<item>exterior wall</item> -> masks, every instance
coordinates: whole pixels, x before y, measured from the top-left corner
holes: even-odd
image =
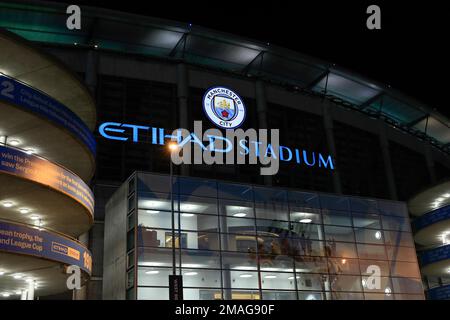
[[[103,284],[103,299],[110,300],[124,300],[126,291],[126,254],[127,250],[126,228],[127,222],[126,218],[127,206],[127,184],[125,184],[117,190],[106,206],[105,227],[104,233]]]

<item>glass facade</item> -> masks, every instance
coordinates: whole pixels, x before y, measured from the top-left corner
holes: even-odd
[[[176,272],[183,275],[183,299],[266,299],[334,300],[339,299],[424,299],[423,292],[406,206],[401,202],[279,189],[194,178],[173,177],[174,238],[172,232],[172,207],[169,175],[136,173],[128,180],[127,255],[127,299],[169,299],[168,277],[172,272],[174,242]],[[374,275],[380,275],[375,282]]]

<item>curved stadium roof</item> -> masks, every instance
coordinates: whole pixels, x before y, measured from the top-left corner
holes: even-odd
[[[142,55],[163,59],[177,61],[183,60],[191,64],[232,73],[240,76],[261,78],[294,90],[311,94],[323,95],[344,107],[375,117],[383,119],[391,125],[427,141],[442,151],[450,154],[450,123],[449,119],[421,103],[386,86],[337,67],[335,65],[306,56],[293,51],[217,31],[175,22],[102,9],[83,6],[82,19],[82,29],[71,31],[66,28],[65,4],[35,1],[24,4],[17,1],[0,1],[0,28],[4,28],[32,41],[61,45],[92,47],[96,44],[99,49]]]

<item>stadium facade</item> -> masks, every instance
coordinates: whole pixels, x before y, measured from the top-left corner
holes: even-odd
[[[450,137],[449,120],[429,107],[389,87],[317,59],[271,45],[191,25],[83,6],[81,30],[67,30],[65,4],[36,1],[0,1],[2,104],[0,127],[2,154],[0,208],[0,298],[26,298],[32,282],[41,279],[33,294],[43,298],[72,298],[72,293],[65,289],[66,267],[72,264],[80,265],[86,283],[75,299],[169,299],[169,274],[183,275],[184,299],[423,299],[433,280],[445,291],[449,261],[448,249],[429,260],[422,258],[423,250],[433,250],[439,243],[426,240],[444,235],[448,226],[442,222],[437,230],[415,217],[442,207],[446,203],[450,173]],[[260,165],[194,164],[171,165],[168,141],[177,127],[194,132],[194,121],[201,121],[205,130],[213,128],[225,133],[204,111],[205,92],[219,85],[235,92],[246,106],[241,129],[279,129],[280,143],[292,157],[284,155],[277,175],[260,175]],[[26,236],[43,241],[41,253],[26,252]],[[370,277],[374,266],[379,267],[381,284],[374,288]],[[425,201],[433,202],[442,197],[438,208],[414,208]],[[421,195],[428,187],[437,191],[423,201]],[[414,240],[419,251],[421,275]],[[426,268],[440,262],[439,268]]]

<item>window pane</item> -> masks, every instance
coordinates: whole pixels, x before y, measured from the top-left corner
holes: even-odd
[[[285,221],[264,220],[258,219],[256,220],[257,226],[257,230],[266,233],[271,233],[275,235],[285,235],[287,236],[289,232],[289,222]]]
[[[210,214],[217,215],[217,200],[210,198],[205,198],[189,196],[180,196],[180,212],[197,213]]]
[[[391,280],[393,285],[394,292],[397,293],[402,293],[419,294],[417,293],[423,294],[423,290],[422,281],[419,279],[401,278],[397,278],[393,277]]]
[[[148,267],[138,267],[138,286],[169,286],[169,277],[172,273],[172,268]]]
[[[186,300],[221,300],[222,296],[221,289],[206,289],[200,288],[196,289],[190,288],[184,288],[183,291],[183,299]]]
[[[351,209],[353,212],[372,213],[378,213],[378,207],[377,202],[376,200],[368,199],[358,198],[354,197],[356,198],[350,198],[350,203]]]
[[[296,246],[294,247],[294,251],[296,254],[307,256],[323,256],[325,255],[325,251],[324,242],[320,241],[297,239],[293,239],[294,243],[296,243]]]
[[[285,221],[289,221],[288,216],[288,212],[287,205],[283,203],[267,202],[263,202],[265,203],[256,203],[255,206],[256,217],[260,219],[281,220]]]
[[[288,195],[290,204],[291,204],[291,207],[303,207],[316,208],[320,208],[320,205],[319,198],[318,194],[312,193],[293,191],[289,191]]]
[[[328,257],[333,257],[352,258],[357,258],[355,244],[351,243],[333,242],[329,242],[329,240],[326,244],[325,251],[326,252]]]
[[[305,291],[307,292],[298,292],[299,298],[299,300],[325,300],[325,297],[323,293],[321,292],[309,292]]]
[[[410,232],[410,226],[409,222],[406,218],[389,216],[381,216],[382,223],[383,227],[383,229],[388,230],[401,231],[405,231]]]
[[[318,291],[323,290],[324,286],[324,276],[323,276],[319,274],[297,274],[298,279],[297,280],[297,286],[298,290],[304,290],[302,291],[311,290]]]
[[[152,248],[138,248],[138,265],[140,266],[171,267],[173,266],[172,257],[172,249]],[[177,255],[177,265],[179,260]]]
[[[327,211],[322,214],[323,218],[323,223],[328,225],[347,226],[351,226],[352,224],[350,214],[344,212],[334,211]]]
[[[376,293],[364,293],[365,300],[394,300],[394,294]]]
[[[151,228],[168,229],[172,229],[172,213],[168,211],[150,210],[139,210],[138,214],[138,222],[139,228]],[[174,216],[175,220],[175,228],[177,228],[178,222],[178,212],[175,212]]]
[[[236,270],[223,270],[224,287],[238,288],[247,289],[259,289],[258,282],[258,273],[244,270],[240,271]]]
[[[408,232],[388,231],[384,231],[385,240],[385,244],[387,245],[398,246],[403,246],[414,247],[414,242],[412,236],[412,234]]]
[[[394,215],[395,216],[408,217],[408,211],[405,204],[401,202],[382,200],[378,200],[378,204],[379,210],[382,215],[390,216]]]
[[[178,177],[179,189],[179,193],[181,194],[194,195],[208,197],[217,197],[217,184],[215,181],[211,181],[202,179],[195,179],[182,177]]]
[[[365,243],[378,244],[382,245],[384,243],[383,238],[383,233],[381,230],[365,229],[360,228],[358,229],[354,229],[355,236],[356,240],[356,242]]]
[[[346,274],[359,275],[360,271],[359,264],[357,259],[335,258],[329,258],[328,261],[328,265],[329,273],[332,274]]]
[[[182,268],[220,268],[220,257],[218,252],[211,251],[195,250],[182,250],[182,254],[181,258],[182,264]]]
[[[416,262],[417,260],[416,252],[414,248],[402,247],[395,247],[387,246],[388,259],[391,260],[403,261]]]
[[[353,229],[348,227],[325,226],[324,226],[324,230],[326,238],[326,240],[331,241],[336,241],[353,242],[355,241],[353,231]]]
[[[281,289],[290,290],[295,289],[294,273],[287,273],[265,272],[261,272],[261,281],[263,289]]]
[[[359,258],[366,259],[378,259],[385,260],[387,259],[386,255],[385,248],[384,246],[372,245],[361,244],[357,244],[358,254]]]
[[[320,211],[319,209],[315,209],[303,207],[291,207],[290,210],[290,221],[293,222],[304,224],[314,223],[315,224],[321,224],[321,218]]]
[[[241,233],[250,234],[255,234],[255,220],[251,219],[230,217],[220,216],[220,221],[221,225],[220,228],[222,233],[237,233],[243,234]]]
[[[353,223],[354,227],[359,228],[364,228],[381,229],[381,225],[379,216],[377,215],[370,214],[363,215],[355,213],[353,213]]]
[[[322,208],[328,209],[345,211],[349,211],[349,207],[348,198],[340,196],[336,196],[320,194],[320,199]]]
[[[186,230],[214,232],[219,232],[218,225],[219,221],[217,216],[189,213],[180,213],[181,225],[181,229]]]
[[[297,298],[296,294],[295,292],[283,291],[263,291],[263,296],[264,300],[296,300]]]
[[[287,201],[287,192],[284,190],[260,187],[255,187],[253,188],[254,192],[255,202],[268,202],[266,201],[273,202],[286,203]]]
[[[403,262],[391,262],[391,272],[392,276],[406,277],[413,278],[420,278],[420,274],[417,263]]]
[[[150,288],[138,287],[137,292],[138,290],[138,300],[168,300],[169,298],[169,289],[167,288]]]
[[[187,269],[183,268],[182,272],[183,278],[183,287],[200,287],[221,288],[221,275],[220,270],[215,270],[193,269]]]
[[[257,261],[256,254],[248,254],[238,253],[226,252],[222,252],[222,268],[227,269],[233,269],[244,270],[244,271],[248,270],[252,270],[257,271]]]
[[[371,277],[363,276],[362,279],[362,283],[363,289],[365,292],[372,293],[383,293],[388,292],[388,294],[392,294],[392,286],[390,278],[386,277],[380,277],[379,279],[379,283],[377,282],[375,277]]]
[[[254,214],[253,203],[249,202],[245,202],[228,200],[220,200],[219,205],[219,211],[221,215],[224,215],[238,217],[253,218]]]
[[[317,224],[307,223],[291,223],[291,230],[292,234],[291,236],[295,238],[317,240],[323,240],[323,235],[322,226]]]
[[[256,253],[256,236],[252,235],[248,235],[242,234],[243,235],[235,234],[221,234],[222,250],[227,251],[236,251],[250,253]]]
[[[326,258],[320,257],[295,257],[296,274],[297,273],[327,273],[328,271]]]
[[[218,186],[219,194],[219,198],[224,199],[230,199],[241,200],[252,201],[253,199],[253,191],[251,187],[249,186],[241,185],[237,184],[219,183],[219,188]]]
[[[334,291],[362,291],[362,285],[361,278],[360,276],[338,275],[330,275],[331,290]]]

